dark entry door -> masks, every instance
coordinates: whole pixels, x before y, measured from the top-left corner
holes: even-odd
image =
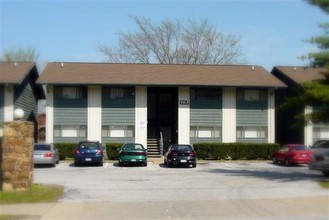
[[[178,137],[177,131],[178,129],[178,105],[177,101],[178,97],[178,88],[164,88],[152,87],[148,89],[148,138],[160,138],[160,132],[162,132],[163,139],[164,143],[164,149],[173,143],[177,143]]]

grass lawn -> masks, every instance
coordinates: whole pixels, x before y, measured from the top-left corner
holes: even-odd
[[[319,183],[321,184],[320,185],[324,188],[325,188],[329,189],[329,181],[323,181]]]
[[[28,203],[33,203],[50,202],[54,202],[61,198],[64,192],[64,188],[60,186],[48,185],[44,185],[34,184],[29,191],[21,192],[10,192],[0,191],[0,204],[7,204]]]

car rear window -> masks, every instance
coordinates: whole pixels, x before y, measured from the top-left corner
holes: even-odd
[[[123,148],[125,150],[144,150],[144,147],[140,144],[125,144]]]
[[[192,149],[192,147],[188,145],[174,145],[173,147],[172,145],[172,150],[175,151],[191,151]]]
[[[317,141],[314,145],[313,147],[316,148],[329,148],[329,141],[328,140],[325,140],[321,141]]]
[[[78,147],[80,149],[94,149],[99,148],[99,147],[98,143],[94,142],[83,142],[85,143],[80,143]]]
[[[39,151],[50,151],[51,149],[50,145],[34,145],[34,150]]]
[[[301,145],[295,145],[294,147],[293,145],[293,150],[296,151],[304,151],[309,149],[305,146]]]

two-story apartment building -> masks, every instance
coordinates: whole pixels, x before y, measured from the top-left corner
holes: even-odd
[[[301,105],[291,108],[283,109],[277,108],[276,115],[276,141],[279,143],[303,143],[306,145],[312,145],[317,139],[329,139],[329,125],[321,124],[313,124],[301,125],[297,123],[296,116],[301,113],[308,113],[324,107],[328,108],[328,106],[305,106]],[[275,66],[271,72],[276,77],[286,84],[288,86],[276,93],[276,106],[280,106],[287,98],[296,96],[302,88],[302,84],[306,82],[326,79],[324,74],[329,70],[322,68],[304,67],[284,66]]]
[[[41,85],[37,85],[36,82],[39,76],[37,68],[34,62],[0,62],[0,136],[2,136],[2,125],[4,121],[14,121],[14,110],[21,108],[24,112],[24,116],[21,120],[32,121],[35,125],[35,137],[37,137],[37,118],[38,110],[37,112],[38,102],[39,99],[45,99],[45,93]]]
[[[171,143],[192,144],[196,142],[262,142],[271,143],[275,142],[275,118],[274,105],[276,89],[286,86],[263,68],[259,66],[237,65],[172,65],[150,64],[120,64],[98,63],[49,63],[37,83],[47,86],[46,127],[46,142],[76,142],[83,139],[98,140],[104,143],[111,142],[138,142],[148,147],[150,139],[162,137],[165,146]]]

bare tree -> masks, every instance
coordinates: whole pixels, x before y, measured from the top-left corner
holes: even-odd
[[[39,56],[39,54],[34,48],[30,48],[24,49],[20,48],[22,49],[12,50],[8,50],[3,53],[2,61],[12,62],[16,61],[17,62],[23,62],[27,61],[32,62],[36,62]]]
[[[99,45],[98,50],[105,55],[108,61],[114,63],[149,63],[172,64],[224,64],[241,63],[240,59],[242,55],[239,45],[239,39],[231,34],[225,34],[216,30],[217,29],[209,24],[207,19],[204,19],[199,22],[190,19],[184,22],[179,20],[173,21],[165,20],[158,24],[151,23],[151,20],[146,18],[132,17],[138,28],[137,33],[121,33],[119,42],[116,47],[111,46]]]

